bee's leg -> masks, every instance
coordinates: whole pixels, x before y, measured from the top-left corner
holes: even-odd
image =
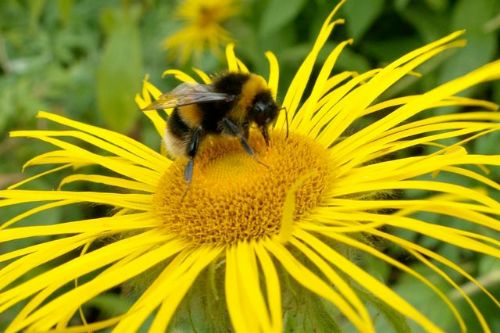
[[[223,117],[222,122],[224,126],[229,132],[230,133],[235,136],[239,139],[240,143],[246,152],[251,156],[259,163],[267,167],[266,163],[261,162],[255,154],[253,150],[250,146],[246,138],[245,139],[245,134],[239,126],[229,119],[228,118],[224,118]]]
[[[259,127],[263,137],[267,146],[269,146],[270,139],[268,130],[267,126],[264,125]]]
[[[204,131],[201,127],[197,127],[199,128],[194,129],[190,140],[186,148],[186,154],[189,159],[188,163],[185,168],[184,173],[184,177],[185,181],[189,184],[191,182],[193,173],[194,163],[194,159],[196,155],[201,141],[204,135]]]
[[[245,121],[242,125],[243,132],[243,136],[248,142],[249,137],[250,123],[247,121]]]
[[[247,139],[245,138],[244,133],[237,124],[236,124],[231,120],[227,118],[223,118],[222,121],[224,126],[229,132],[231,134],[235,136],[239,139],[242,146],[249,155],[253,156],[255,155],[253,150],[248,143]]]

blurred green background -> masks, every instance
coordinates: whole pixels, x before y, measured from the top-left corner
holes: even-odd
[[[0,5],[0,175],[0,189],[26,176],[20,173],[21,165],[30,158],[48,150],[48,146],[38,142],[8,139],[10,130],[46,128],[47,124],[34,118],[37,110],[46,110],[124,133],[159,149],[159,141],[152,127],[137,108],[133,100],[145,75],[163,90],[171,89],[176,83],[172,78],[161,79],[161,73],[167,68],[178,68],[188,71],[194,66],[212,74],[225,69],[225,62],[209,52],[184,64],[178,64],[161,45],[163,40],[183,27],[183,21],[174,18],[175,9],[181,2],[152,0],[135,1],[53,0],[1,0]],[[354,38],[354,44],[346,49],[337,64],[336,71],[350,70],[363,71],[384,65],[411,50],[459,29],[466,29],[467,46],[462,49],[449,51],[419,69],[425,76],[419,79],[411,77],[399,83],[384,96],[393,97],[421,92],[498,58],[500,37],[500,0],[349,0],[338,16],[347,19],[346,24],[337,28],[328,43],[330,48],[345,39]],[[280,96],[310,48],[323,21],[337,1],[317,0],[248,0],[239,2],[240,13],[222,24],[235,41],[237,54],[252,71],[267,75],[268,65],[263,53],[271,49],[280,61]],[[447,311],[430,307],[436,297],[423,286],[393,272],[384,264],[369,259],[366,264],[369,270],[379,278],[387,281],[416,304],[435,321],[455,332],[456,325]],[[475,254],[470,254],[416,235],[405,236],[451,258],[486,284],[497,296],[500,289],[500,267],[497,261]],[[95,206],[80,210],[65,209],[38,214],[23,223],[51,223],[106,214],[107,208]],[[500,319],[497,308],[472,286],[468,286],[474,299],[481,307],[494,331],[500,332]],[[469,147],[472,151],[486,154],[499,153],[498,144],[500,137],[497,133],[478,140]],[[466,95],[500,102],[500,81],[467,91]],[[111,294],[94,303],[98,313],[120,313],[124,300]],[[419,218],[429,221],[462,227],[462,222],[422,213]],[[390,248],[386,250],[425,274],[425,269],[404,254]],[[58,177],[47,177],[34,183],[35,187],[54,188]],[[463,301],[438,278],[435,283],[447,290],[460,307],[469,312]],[[14,207],[0,211],[2,218],[16,214],[22,208]],[[381,332],[390,332],[390,325],[382,317],[377,323]],[[14,310],[0,316],[0,330],[10,319]],[[473,333],[478,326],[472,314],[467,319]],[[443,174],[446,181],[459,182],[463,181]],[[490,177],[499,179],[499,170],[492,170]],[[409,192],[406,196],[418,196],[422,194]],[[1,252],[9,249],[0,247]]]

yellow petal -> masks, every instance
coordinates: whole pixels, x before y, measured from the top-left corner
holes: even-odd
[[[355,292],[343,278],[338,273],[333,270],[331,266],[312,250],[296,239],[292,239],[291,243],[307,257],[323,273],[345,298],[357,311],[359,315],[364,321],[364,326],[366,331],[375,331],[372,321],[366,307],[358,297]]]
[[[354,280],[375,296],[389,305],[402,314],[414,320],[426,330],[430,332],[443,332],[436,325],[431,322],[411,305],[384,284],[360,268],[349,260],[305,231],[301,230],[297,232],[297,236],[319,252],[328,261],[343,271]],[[376,250],[369,247],[364,244],[354,241],[350,242],[348,238],[339,234],[331,233],[325,234],[328,236],[350,245],[364,250],[379,257],[382,255]],[[405,271],[415,276],[419,276],[419,279],[424,282],[436,292],[438,288],[417,273],[409,269],[405,269]],[[403,268],[403,265],[389,257],[383,256],[384,260],[392,264],[396,264],[399,268]],[[447,300],[446,295],[439,293],[443,300]],[[447,303],[451,310],[454,306],[448,301]]]
[[[163,164],[168,163],[165,157],[141,143],[125,135],[120,134],[113,131],[104,129],[79,122],[53,114],[45,112],[39,112],[37,117],[49,120],[81,131],[100,138],[114,144],[115,146],[123,148],[140,157],[151,162],[152,164],[156,163]]]
[[[149,268],[175,254],[184,247],[178,242],[171,241],[157,247],[152,248],[153,244],[166,241],[164,236],[159,237],[147,232],[137,236],[133,236],[106,246],[86,254],[58,267],[58,269],[38,276],[25,284],[32,284],[34,280],[43,280],[45,274],[59,274],[55,276],[44,280],[53,283],[63,283],[67,278],[70,282],[74,277],[83,275],[87,272],[126,256],[130,251],[135,250],[141,245],[152,249],[143,255],[118,268],[108,269],[88,282],[69,291],[53,300],[27,317],[19,328],[20,329],[29,325],[35,330],[45,331],[51,327],[67,314],[73,313],[79,306],[103,291],[113,287],[141,273]],[[79,269],[72,268],[74,264],[78,264]],[[37,288],[41,287],[40,281],[38,281]],[[134,242],[134,237],[139,242]]]
[[[226,265],[225,286],[227,306],[233,328],[234,327],[235,331],[239,333],[254,332],[258,331],[258,327],[254,317],[252,315],[241,290],[238,274],[238,258],[236,254],[236,246],[231,246],[226,249]]]
[[[319,53],[323,47],[331,33],[335,25],[342,24],[345,20],[339,20],[331,22],[332,18],[340,7],[344,1],[342,1],[330,14],[323,24],[314,44],[312,49],[297,71],[289,87],[284,99],[283,104],[288,110],[290,112],[291,118],[294,118],[301,100],[307,83],[311,75],[312,70]]]
[[[0,200],[0,207],[7,206],[15,204],[33,202],[46,201],[65,200],[79,202],[89,202],[93,203],[106,204],[113,207],[120,207],[134,209],[144,211],[148,211],[150,207],[151,195],[141,194],[106,193],[102,192],[50,191],[20,190],[7,190],[3,191],[0,191],[0,199],[3,198],[7,200]]]
[[[260,287],[259,274],[255,253],[254,246],[246,242],[240,242],[235,245],[236,249],[234,256],[237,267],[236,271],[238,282],[237,282],[245,305],[249,313],[248,320],[253,321],[259,326],[259,331],[267,332],[271,332],[271,324],[267,307],[262,291]]]
[[[67,168],[72,166],[71,164],[67,164],[54,168],[48,170],[37,174],[33,176],[16,183],[8,187],[9,190],[14,189],[39,178],[47,175]]]
[[[123,188],[129,191],[140,191],[150,193],[154,193],[156,189],[154,186],[152,186],[138,182],[117,177],[104,176],[100,175],[80,174],[74,174],[63,178],[59,185],[59,189],[60,188],[67,184],[80,181],[96,183]]]
[[[197,68],[192,68],[194,72],[198,75],[205,85],[206,84],[210,84],[212,81],[209,75],[208,75],[203,71]]]
[[[449,275],[439,268],[417,252],[412,250],[407,251],[414,256],[428,267],[430,268],[444,279],[458,291],[466,301],[472,309],[482,328],[484,332],[491,332],[486,322],[484,317],[480,311],[474,303],[470,298],[459,285],[454,282]],[[460,326],[462,331],[466,332],[467,330],[463,321],[459,321]]]
[[[283,331],[283,324],[281,304],[281,295],[279,277],[273,262],[272,262],[271,258],[265,249],[263,245],[257,242],[254,246],[258,258],[263,271],[265,284],[267,293],[267,299],[269,303],[269,307],[271,316],[272,327],[272,332],[279,333]]]
[[[113,232],[117,233],[137,229],[158,227],[159,222],[154,214],[148,213],[137,213],[120,216],[103,217],[94,219],[87,219],[79,221],[61,223],[52,225],[30,226],[5,229],[0,231],[0,242],[4,242],[19,239],[38,236],[60,235],[76,233],[84,233]]]
[[[320,98],[322,98],[329,78],[332,70],[341,52],[345,46],[352,43],[352,39],[341,43],[329,54],[322,67],[316,79],[312,90],[308,97],[304,103],[300,108],[299,112],[295,115],[293,123],[294,128],[300,128],[301,126],[302,118],[307,117],[311,117],[313,114],[315,106],[318,102]],[[333,115],[329,118],[333,117]]]
[[[418,98],[392,112],[391,114],[364,128],[332,148],[332,152],[341,159],[347,152],[351,153],[359,147],[364,145],[391,128],[430,107],[436,102],[450,97],[457,93],[477,84],[498,78],[500,75],[500,61],[495,61],[465,75],[441,85],[423,94]],[[326,129],[322,134],[326,140],[329,135],[335,139],[343,129],[336,129],[332,127],[331,130]],[[378,80],[374,78],[363,88],[367,89],[376,89],[370,84],[378,84]],[[367,105],[363,107],[357,103],[350,107],[360,107],[364,109]],[[375,91],[366,91],[373,95]],[[364,93],[360,90],[359,94]]]
[[[173,69],[168,69],[170,70],[166,70],[162,73],[162,77],[171,76],[173,76],[178,80],[182,82],[191,83],[197,83],[197,82],[194,78],[183,72],[179,70]]]
[[[226,46],[226,51],[225,49],[228,68],[229,72],[238,72],[238,64],[236,56],[234,52],[234,47],[236,46],[232,43],[231,43]]]
[[[351,322],[360,332],[373,332],[366,327],[362,319],[351,306],[351,305],[346,302],[344,298],[335,291],[326,283],[291,255],[287,249],[279,243],[275,241],[270,240],[265,242],[266,249],[278,260],[286,271],[300,284],[305,288],[328,300],[338,308]]]
[[[279,84],[279,67],[278,60],[274,54],[273,52],[267,51],[265,55],[269,63],[269,70],[268,87],[270,88],[272,95],[276,100],[277,97],[278,90]]]

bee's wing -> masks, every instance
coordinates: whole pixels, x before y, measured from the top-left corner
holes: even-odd
[[[170,92],[165,93],[159,96],[157,100],[141,110],[154,110],[172,108],[174,107],[192,104],[219,101],[231,102],[236,96],[223,93],[214,92],[212,86],[200,84],[184,83],[178,86]]]

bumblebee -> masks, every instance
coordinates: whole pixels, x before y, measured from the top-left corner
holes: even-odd
[[[165,143],[168,153],[174,156],[185,156],[189,159],[184,171],[184,179],[189,184],[192,178],[194,163],[200,144],[207,135],[228,135],[237,137],[244,150],[251,156],[256,158],[253,150],[248,143],[249,131],[251,125],[255,124],[259,129],[267,145],[269,145],[269,125],[275,121],[280,109],[276,103],[263,77],[252,73],[243,73],[229,72],[214,78],[212,84],[183,83],[171,91],[160,95],[158,99],[142,110],[153,110],[174,108],[167,122],[165,138]]]

